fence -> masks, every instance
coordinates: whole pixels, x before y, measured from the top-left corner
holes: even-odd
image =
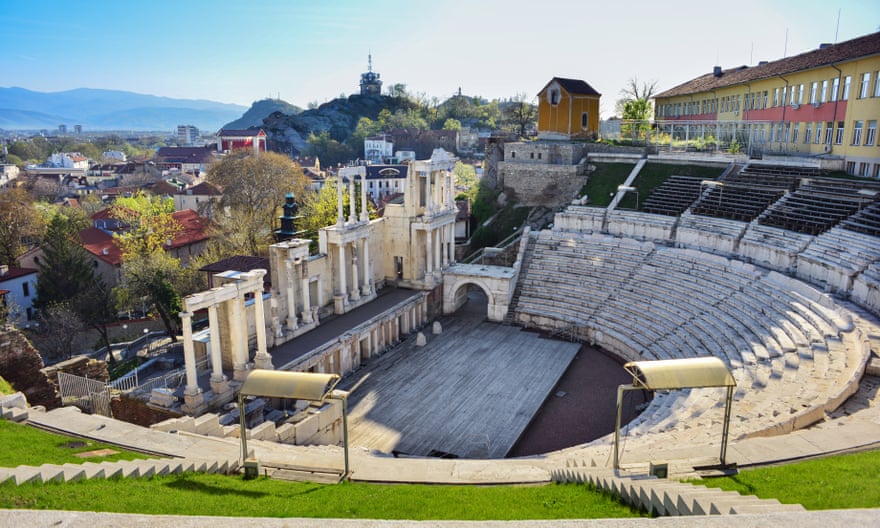
[[[86,412],[110,417],[112,415],[110,407],[110,391],[108,386],[103,382],[58,371],[58,383],[62,406],[73,405]]]

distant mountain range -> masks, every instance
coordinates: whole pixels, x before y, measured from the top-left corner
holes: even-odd
[[[84,131],[97,130],[159,130],[176,131],[177,125],[190,124],[208,132],[214,132],[227,123],[240,117],[249,107],[206,100],[178,99],[114,90],[83,88],[59,92],[38,92],[16,87],[0,88],[0,129],[11,130],[36,130],[43,129],[56,130],[59,124],[65,124],[71,131],[74,125],[81,125]]]

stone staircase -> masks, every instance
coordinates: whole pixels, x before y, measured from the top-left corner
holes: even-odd
[[[0,485],[10,480],[19,486],[25,483],[70,482],[91,479],[132,478],[146,478],[155,476],[172,475],[187,473],[204,473],[229,474],[238,471],[239,460],[213,460],[193,458],[160,458],[96,463],[86,462],[79,464],[44,464],[40,466],[30,466],[24,465],[13,468],[0,468]]]
[[[760,514],[782,512],[806,511],[801,504],[783,504],[775,499],[761,499],[752,495],[744,496],[734,491],[727,491],[644,475],[624,475],[609,469],[590,467],[586,464],[579,466],[577,462],[567,461],[565,468],[551,470],[551,476],[555,482],[572,482],[588,484],[599,490],[605,491],[633,507],[655,515],[664,516],[751,514]]]
[[[501,324],[508,325],[513,324],[516,310],[522,291],[522,285],[526,274],[527,274],[530,263],[535,250],[536,242],[536,237],[529,234],[520,268],[520,276],[516,283],[509,306],[508,311]]]

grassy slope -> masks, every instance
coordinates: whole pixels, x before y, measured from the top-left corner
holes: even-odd
[[[121,449],[87,440],[49,433],[29,426],[0,420],[0,467],[14,467],[20,465],[32,465],[36,466],[48,463],[54,464],[111,461],[118,460],[128,460],[147,457],[138,453],[128,452]],[[113,455],[83,458],[74,454],[106,448],[112,449],[119,452]],[[73,444],[77,447],[67,447]]]
[[[586,486],[573,484],[519,487],[515,486],[482,487],[470,486],[384,485],[357,483],[326,485],[271,480],[264,478],[248,481],[241,478],[217,475],[187,474],[188,475],[122,480],[99,480],[70,483],[28,484],[17,487],[7,484],[0,486],[0,507],[188,515],[215,515],[287,517],[322,517],[425,520],[431,519],[484,520],[633,517],[639,515],[606,495],[593,492]]]
[[[787,465],[744,470],[736,476],[694,482],[708,486],[737,491],[743,494],[753,494],[763,498],[775,498],[784,503],[799,503],[808,509],[875,508],[880,507],[880,451],[870,451],[811,460]]]
[[[631,163],[594,163],[596,170],[589,175],[589,181],[581,190],[579,195],[587,194],[590,198],[590,206],[604,207],[607,206],[617,191],[617,187],[623,183],[636,164]]]
[[[12,394],[16,392],[8,382],[0,376],[0,395],[8,395]]]

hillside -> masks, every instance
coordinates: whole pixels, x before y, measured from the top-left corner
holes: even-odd
[[[302,113],[303,109],[279,99],[262,99],[264,100],[255,101],[252,105],[241,117],[222,126],[225,129],[230,129],[239,130],[263,126],[263,120],[270,115],[276,112],[280,112],[287,115],[296,115]]]
[[[82,125],[85,130],[174,130],[179,124],[191,124],[208,131],[219,129],[224,123],[241,115],[247,108],[243,106],[205,100],[179,99],[114,90],[83,88],[59,92],[38,92],[16,87],[0,88],[0,127],[7,129],[55,129],[59,124]]]

